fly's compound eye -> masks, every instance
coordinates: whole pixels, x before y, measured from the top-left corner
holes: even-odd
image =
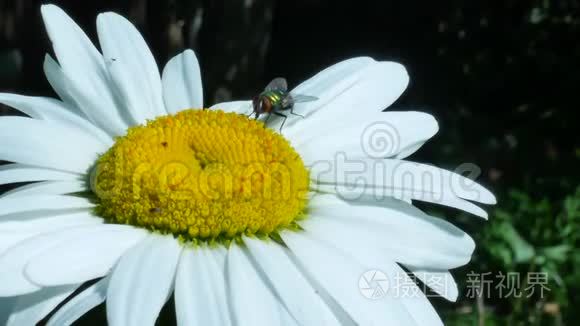
[[[263,104],[263,99],[259,97],[254,97],[252,101],[253,107],[255,112],[257,113],[261,113],[262,111],[262,106],[263,108],[262,102]]]

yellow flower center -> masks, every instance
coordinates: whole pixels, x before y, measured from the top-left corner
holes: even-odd
[[[303,216],[309,185],[309,175],[301,158],[284,138],[266,127],[261,123],[238,114],[209,110],[185,110],[173,116],[165,116],[149,122],[144,126],[136,126],[129,129],[127,135],[117,139],[114,145],[100,157],[92,174],[91,185],[98,198],[97,213],[112,223],[129,224],[165,233],[170,233],[187,241],[229,241],[242,235],[273,236],[279,229],[295,227],[295,221]]]

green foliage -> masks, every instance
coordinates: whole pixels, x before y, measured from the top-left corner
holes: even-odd
[[[475,271],[484,272],[491,271],[496,274],[518,273],[522,279],[521,290],[528,286],[526,275],[541,273],[547,276],[546,291],[542,294],[502,297],[493,292],[490,296],[485,296],[483,304],[485,316],[474,314],[463,315],[454,311],[446,319],[448,325],[479,325],[481,321],[486,325],[505,324],[561,325],[566,320],[573,320],[579,316],[576,307],[579,302],[576,294],[580,289],[580,253],[576,249],[580,247],[580,185],[570,194],[559,200],[540,198],[519,190],[511,190],[504,196],[500,196],[499,206],[491,215],[489,223],[478,236],[477,241],[479,248],[474,260],[469,268]],[[463,304],[469,307],[476,307],[477,303],[467,300]]]

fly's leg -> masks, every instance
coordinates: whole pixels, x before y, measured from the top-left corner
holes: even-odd
[[[284,118],[280,127],[279,132],[281,132],[284,125],[287,119],[287,116],[281,113],[274,111],[270,112],[276,115]]]
[[[290,113],[293,115],[298,116],[304,118],[305,118],[304,116],[296,113],[294,113],[293,109],[294,111],[294,106],[293,106],[291,107],[290,108]]]
[[[272,114],[270,113],[269,112],[265,120],[264,121],[264,127],[266,127],[269,120]]]

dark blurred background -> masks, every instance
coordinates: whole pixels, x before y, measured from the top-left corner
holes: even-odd
[[[194,48],[200,60],[206,104],[252,96],[275,76],[285,76],[293,86],[333,63],[354,56],[367,55],[379,60],[391,60],[404,63],[411,77],[410,87],[392,109],[425,111],[435,115],[440,124],[440,133],[412,159],[453,169],[461,163],[475,163],[481,167],[480,182],[490,187],[498,195],[499,203],[490,213],[490,221],[486,223],[451,210],[436,211],[473,233],[479,245],[471,265],[454,272],[463,290],[456,305],[433,299],[448,325],[557,325],[572,324],[580,315],[578,311],[580,283],[580,174],[576,169],[580,160],[580,144],[578,135],[580,68],[580,1],[430,1],[236,0],[106,1],[55,1],[96,41],[95,19],[99,12],[113,10],[129,18],[145,36],[160,66],[184,48]],[[40,0],[0,0],[0,91],[39,95],[54,95],[42,73],[43,57],[51,48],[40,17]],[[546,273],[548,290],[544,295],[513,297],[498,295],[496,287],[472,297],[465,295],[473,285],[467,282],[469,272],[490,272],[495,286],[501,273],[519,273],[523,284],[530,273]],[[101,306],[78,324],[99,324],[105,320]],[[159,323],[171,323],[171,313],[166,313]],[[2,107],[0,112],[11,114],[10,108]]]

